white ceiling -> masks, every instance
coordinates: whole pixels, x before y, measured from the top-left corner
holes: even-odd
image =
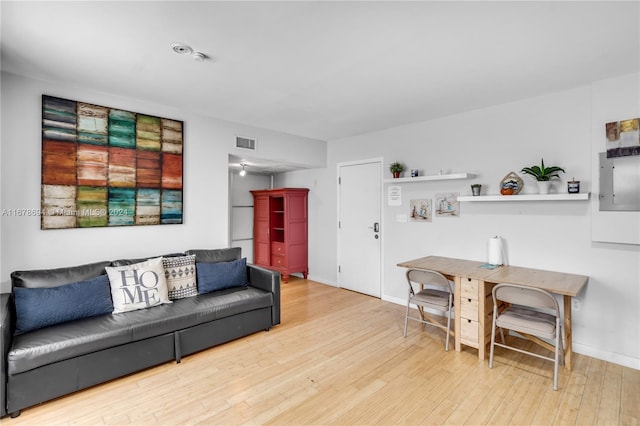
[[[502,2],[471,1],[355,2],[267,2],[160,1],[124,2],[25,2],[1,1],[1,69],[44,80],[64,81],[102,91],[146,100],[233,121],[322,140],[332,140],[584,85],[596,80],[640,71],[640,9],[638,1]],[[171,46],[179,41],[209,56],[202,64],[173,52]]]
[[[308,168],[308,166],[298,164],[285,161],[277,161],[245,156],[237,156],[229,153],[229,171],[238,172],[245,166],[245,171],[252,174],[273,175],[280,173],[293,171]]]

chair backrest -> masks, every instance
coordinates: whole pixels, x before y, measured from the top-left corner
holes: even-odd
[[[557,317],[560,315],[559,304],[552,294],[545,290],[533,287],[507,283],[502,283],[494,287],[492,291],[494,303],[498,300],[512,304],[544,309],[550,309],[555,311]]]
[[[409,269],[406,274],[410,286],[411,282],[428,285],[442,287],[444,291],[449,291],[447,292],[453,293],[453,283],[450,281],[443,275],[437,271],[427,270]]]

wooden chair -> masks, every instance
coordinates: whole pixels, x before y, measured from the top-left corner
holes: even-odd
[[[407,337],[407,331],[408,321],[411,320],[426,324],[435,326],[446,330],[445,351],[448,351],[451,328],[451,318],[453,311],[453,283],[451,282],[439,272],[429,270],[409,269],[406,274],[408,285],[407,310],[406,311],[404,331],[404,337]],[[424,308],[438,311],[447,314],[447,325],[445,326],[439,322],[431,318],[424,312]],[[414,317],[410,316],[410,305],[413,304],[417,306],[420,317]],[[418,285],[420,289],[414,288],[414,285]]]
[[[554,362],[554,374],[553,389],[558,390],[558,366],[564,363],[561,323],[561,316],[559,306],[555,298],[549,292],[537,288],[508,283],[504,283],[495,286],[492,291],[493,303],[494,303],[490,353],[489,368],[493,367],[494,347],[498,346],[508,349]],[[553,358],[506,345],[504,337],[503,329],[513,330],[534,341],[554,351]],[[496,343],[495,338],[495,332],[499,327],[503,343]],[[501,313],[498,308],[501,302],[508,304]],[[535,337],[554,341],[553,346]]]

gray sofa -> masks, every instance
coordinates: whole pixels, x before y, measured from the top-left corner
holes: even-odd
[[[18,416],[24,408],[150,367],[173,360],[179,362],[183,356],[262,330],[267,330],[280,323],[280,273],[247,264],[248,285],[220,290],[185,298],[151,308],[116,314],[108,314],[61,323],[21,334],[15,334],[16,314],[13,300],[15,291],[1,295],[0,323],[2,336],[1,369],[2,415]],[[53,287],[97,277],[105,273],[105,267],[132,264],[146,259],[124,259],[50,270],[20,271],[12,273],[12,287]],[[237,261],[241,256],[240,248],[209,250],[189,250],[183,254],[196,254],[196,262],[211,263]]]

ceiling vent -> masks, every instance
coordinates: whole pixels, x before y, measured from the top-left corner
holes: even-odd
[[[256,139],[254,139],[243,137],[237,136],[236,139],[236,147],[239,148],[251,150],[256,150]]]

